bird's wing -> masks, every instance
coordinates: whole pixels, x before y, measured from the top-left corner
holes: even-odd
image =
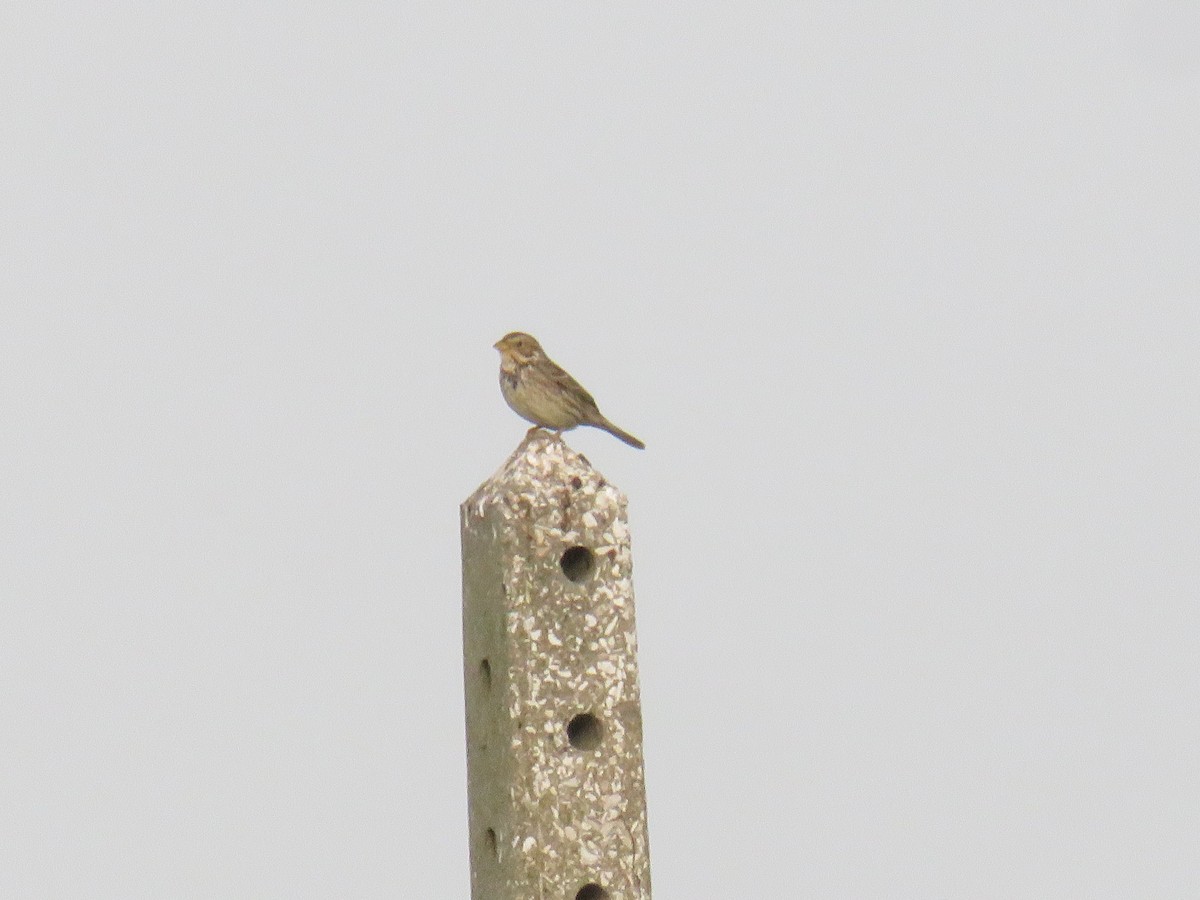
[[[571,396],[581,401],[593,410],[597,409],[596,401],[570,374],[557,364],[552,361],[548,360],[550,364],[548,368],[548,375],[555,384],[565,392],[567,396]]]

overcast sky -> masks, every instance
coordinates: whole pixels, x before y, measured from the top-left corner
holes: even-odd
[[[643,453],[590,429],[568,439],[630,497],[639,622],[652,866],[657,898],[1195,898],[1200,890],[1197,712],[1200,698],[1200,496],[1197,486],[1200,319],[1200,11],[1188,1],[961,3],[253,4],[9,4],[0,22],[0,896],[61,898],[467,898],[458,505],[514,449],[526,427],[501,401],[492,342],[510,329],[528,330],[593,392],[607,416],[648,443]]]

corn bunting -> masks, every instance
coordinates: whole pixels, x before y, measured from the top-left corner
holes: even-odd
[[[533,424],[558,433],[584,424],[606,431],[635,448],[644,449],[643,442],[617,427],[601,414],[593,397],[570,375],[547,356],[536,339],[525,333],[511,332],[494,345],[501,355],[499,379],[503,396],[510,407],[520,416]]]

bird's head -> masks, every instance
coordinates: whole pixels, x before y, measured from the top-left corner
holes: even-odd
[[[508,360],[518,364],[527,364],[543,355],[542,348],[536,339],[526,333],[518,332],[512,332],[500,339],[494,346],[500,353],[503,360]]]

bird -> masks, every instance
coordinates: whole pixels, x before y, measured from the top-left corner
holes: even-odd
[[[501,391],[507,403],[518,415],[537,426],[553,431],[557,435],[581,425],[591,426],[606,431],[632,447],[644,449],[644,443],[616,426],[600,412],[594,399],[573,377],[548,357],[537,340],[524,332],[510,332],[493,345],[501,355],[499,378]]]

